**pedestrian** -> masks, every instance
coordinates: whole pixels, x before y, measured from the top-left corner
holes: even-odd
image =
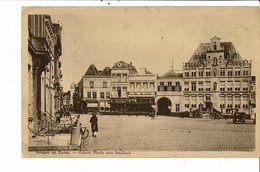
[[[98,119],[96,115],[96,112],[94,111],[92,116],[89,122],[91,123],[92,135],[92,137],[96,137],[95,132],[98,132],[98,122],[97,124],[98,120]]]

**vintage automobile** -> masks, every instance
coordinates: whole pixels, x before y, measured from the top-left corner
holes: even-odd
[[[236,123],[240,123],[244,124],[245,122],[246,117],[246,113],[244,112],[238,112],[237,108],[236,110],[235,108],[232,113],[233,115],[232,123],[233,121],[234,125]]]

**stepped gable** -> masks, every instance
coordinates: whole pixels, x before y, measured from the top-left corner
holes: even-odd
[[[94,64],[91,64],[85,74],[85,75],[89,76],[90,75],[94,76],[92,75],[96,76],[99,76],[100,74],[100,73],[97,69]]]
[[[188,62],[189,63],[194,63],[199,62],[203,55],[206,55],[206,53],[217,52],[223,52],[224,50],[224,59],[227,59],[229,54],[230,54],[231,59],[228,59],[227,62],[242,62],[243,60],[243,59],[240,55],[236,50],[232,43],[233,42],[220,42],[221,50],[211,50],[210,47],[210,43],[201,43],[195,51],[192,56]],[[209,40],[215,39],[219,39],[221,38],[215,37],[214,37]],[[195,57],[197,54],[198,58],[196,59]],[[235,55],[237,55],[237,58],[234,58]]]

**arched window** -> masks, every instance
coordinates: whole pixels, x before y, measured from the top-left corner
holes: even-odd
[[[217,45],[214,45],[214,50],[217,50]]]

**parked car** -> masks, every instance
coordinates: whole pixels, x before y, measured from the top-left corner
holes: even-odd
[[[238,110],[234,110],[233,113],[233,117],[232,121],[235,125],[235,123],[240,123],[244,124],[245,122],[246,117],[246,113],[244,112],[238,112]]]

